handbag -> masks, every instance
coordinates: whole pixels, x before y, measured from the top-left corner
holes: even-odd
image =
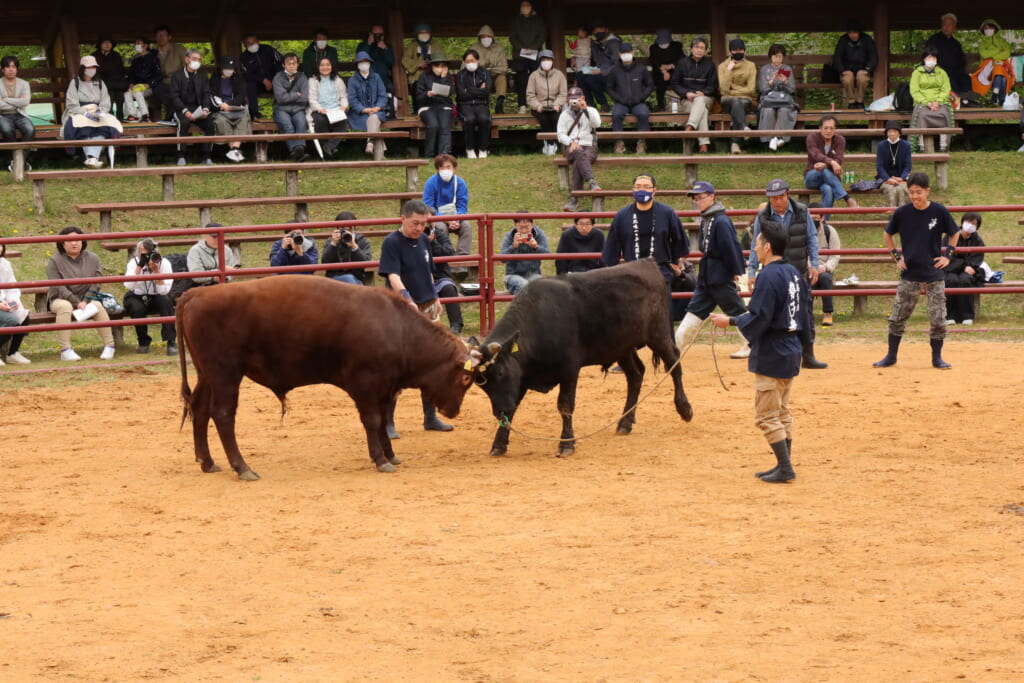
[[[458,176],[453,176],[453,202],[437,207],[437,215],[457,215],[457,205],[456,205],[458,185]]]
[[[795,102],[791,94],[782,90],[771,90],[762,97],[761,102],[762,106],[768,108],[795,107]]]

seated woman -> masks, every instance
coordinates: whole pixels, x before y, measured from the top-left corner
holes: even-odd
[[[424,155],[430,159],[440,154],[452,154],[451,133],[452,112],[454,105],[455,84],[449,72],[446,55],[438,48],[432,51],[430,62],[430,69],[423,72],[414,84],[414,100],[417,113],[426,126]]]
[[[878,143],[876,150],[876,179],[882,181],[881,189],[889,206],[899,206],[909,201],[907,179],[912,170],[912,156],[910,144],[901,138],[902,126],[898,120],[888,120],[885,125],[886,139]]]
[[[480,69],[480,55],[475,49],[469,49],[463,55],[463,69],[456,75],[459,114],[464,123],[464,136],[468,158],[487,158],[489,147],[491,118],[489,107],[489,98],[492,88],[491,77],[486,69]]]
[[[251,135],[252,129],[247,100],[247,86],[243,76],[239,71],[237,62],[232,56],[222,56],[218,63],[218,70],[210,78],[210,89],[212,118],[214,134],[227,136],[234,135]],[[241,141],[228,142],[227,158],[237,163],[246,160],[240,150]]]
[[[985,277],[982,267],[984,253],[979,252],[965,253],[957,250],[944,270],[946,290],[959,288],[984,286]],[[965,294],[958,295],[947,292],[947,325],[957,324],[972,325],[975,316],[974,295]],[[982,216],[976,212],[968,212],[963,215],[957,246],[958,250],[962,247],[981,247],[986,246],[978,232],[982,223]],[[948,243],[949,237],[945,236],[943,240],[944,245]]]
[[[526,91],[526,99],[532,114],[537,120],[542,132],[556,132],[561,110],[566,106],[568,96],[567,80],[564,73],[554,67],[553,53],[549,50],[541,50],[539,54],[540,68],[530,73]],[[558,151],[558,142],[543,141],[542,154],[554,156]]]
[[[0,289],[0,327],[9,327],[28,325],[29,312],[21,303],[21,293],[19,288]],[[19,352],[21,343],[27,335],[23,334],[0,335],[0,356],[6,355],[6,363],[25,364],[32,362]],[[6,251],[6,245],[0,245],[0,284],[12,284],[17,281],[10,263],[5,257]],[[0,357],[0,365],[4,365],[4,360]]]
[[[914,105],[910,128],[947,128],[953,126],[953,111],[950,102],[951,86],[949,76],[938,64],[938,49],[929,44],[924,51],[921,64],[914,68],[910,81],[910,90]],[[950,139],[950,135],[939,135],[939,152],[947,152]],[[923,136],[917,136],[917,150],[923,148]]]
[[[469,193],[465,180],[456,175],[458,160],[449,154],[440,154],[433,160],[437,173],[429,178],[424,185],[422,201],[438,215],[454,217],[447,224],[448,233],[455,235],[458,256],[471,253],[473,235],[469,221],[457,220],[458,216],[468,214]],[[468,271],[466,266],[456,266],[453,270],[460,279],[465,279]]]
[[[1011,58],[1012,47],[999,33],[1001,28],[997,22],[988,18],[980,26],[981,37],[978,46],[978,52],[981,62],[979,67],[972,75],[972,90],[983,97],[991,91],[993,106],[1002,107],[1008,92],[1012,91],[1016,84],[1016,80]]]
[[[82,58],[79,70],[79,76],[73,79],[67,88],[65,106],[61,124],[61,137],[65,140],[111,139],[119,137],[123,131],[121,123],[111,114],[111,100],[106,85],[96,77],[98,68],[96,59],[89,55]],[[85,146],[83,150],[85,157],[85,166],[92,168],[100,168],[104,163],[98,158],[103,150],[103,146]]]
[[[367,52],[360,52],[356,54],[357,71],[350,79],[348,85],[348,94],[350,107],[348,116],[352,130],[379,133],[381,124],[387,117],[388,92],[385,83],[379,74],[372,70],[372,60]],[[365,154],[373,154],[373,140],[367,139]]]
[[[85,319],[96,321],[108,321],[109,317],[104,306],[97,300],[98,284],[50,285],[47,300],[50,311],[56,314],[56,323],[67,324],[71,322],[73,310],[82,310]],[[46,280],[57,280],[102,277],[102,267],[99,257],[88,250],[86,241],[78,239],[56,242],[57,251],[46,264]],[[65,361],[77,361],[82,359],[71,347],[71,329],[64,329],[56,332],[61,351],[60,360]],[[100,360],[111,360],[115,354],[115,346],[112,332],[109,327],[96,328],[104,345]],[[68,226],[60,231],[60,235],[76,234],[81,236],[84,232],[76,226]]]
[[[347,112],[349,105],[346,86],[343,80],[337,73],[333,62],[327,57],[321,57],[317,66],[318,74],[309,79],[309,99],[307,114],[312,128],[316,133],[343,132],[348,130]],[[323,142],[321,147],[325,158],[334,156],[341,141],[338,139],[331,139]]]
[[[758,89],[761,95],[758,107],[758,129],[763,130],[791,130],[795,128],[796,120],[799,109],[794,100],[795,84],[792,75],[792,69],[783,63],[787,52],[783,45],[777,43],[770,46],[768,53],[771,62],[762,67],[758,76]],[[790,141],[790,137],[760,137],[760,142],[767,142],[771,150],[775,151],[785,143]]]

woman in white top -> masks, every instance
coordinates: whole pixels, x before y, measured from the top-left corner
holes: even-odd
[[[111,100],[106,85],[97,78],[98,65],[95,57],[89,55],[82,58],[78,76],[71,81],[66,92],[65,110],[62,119],[62,137],[66,140],[76,140],[102,138],[107,139],[119,137],[123,130],[119,121],[111,113]],[[86,158],[84,163],[88,168],[100,168],[104,163],[98,158],[104,147],[99,146],[85,146],[83,150]]]
[[[309,101],[307,111],[312,129],[317,133],[342,132],[348,130],[347,113],[349,106],[345,83],[337,74],[333,63],[328,57],[319,59],[317,75],[309,79]],[[335,154],[341,141],[337,139],[326,140],[322,147],[324,156],[329,157]]]
[[[17,288],[0,289],[0,327],[9,327],[27,325],[29,312],[21,303],[21,291]],[[26,334],[0,335],[0,356],[5,355],[7,363],[27,364],[32,362],[19,352],[19,348]],[[5,258],[6,250],[6,245],[0,245],[0,284],[12,284],[17,282],[10,262]],[[4,360],[0,357],[0,365],[4,365]]]

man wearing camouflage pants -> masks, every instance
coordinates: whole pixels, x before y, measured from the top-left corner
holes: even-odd
[[[941,356],[946,329],[945,277],[943,270],[949,263],[949,257],[954,253],[959,234],[957,225],[944,205],[929,201],[930,187],[928,174],[915,171],[907,179],[910,202],[896,209],[884,231],[883,240],[901,273],[892,313],[889,318],[888,353],[883,359],[873,364],[877,369],[896,365],[898,350],[907,322],[915,307],[922,289],[926,292],[933,366],[940,369],[952,368]],[[893,237],[900,234],[902,253],[897,249]],[[942,234],[949,235],[948,247],[942,248]]]

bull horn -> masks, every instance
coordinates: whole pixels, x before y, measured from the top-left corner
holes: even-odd
[[[482,359],[483,357],[482,353],[477,349],[476,348],[472,348],[469,352],[470,356],[477,359]]]
[[[496,357],[501,350],[501,345],[495,342],[490,342],[486,347],[487,352],[493,357]]]

